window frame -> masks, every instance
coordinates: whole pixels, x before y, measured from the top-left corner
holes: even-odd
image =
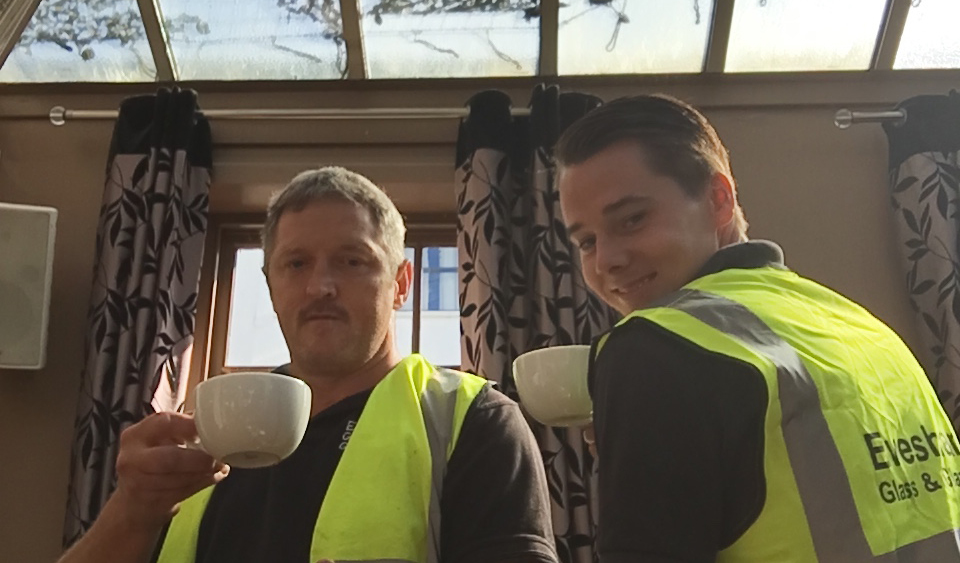
[[[237,251],[246,248],[261,248],[260,233],[265,217],[261,214],[210,214],[199,286],[194,339],[187,380],[185,410],[192,411],[194,388],[201,382],[214,375],[244,371],[270,371],[277,366],[251,366],[233,367],[225,365]],[[423,249],[432,246],[457,246],[457,223],[455,213],[410,215],[406,217],[407,231],[405,246],[414,249],[414,274],[412,296],[413,337],[412,350],[419,351],[420,329]],[[442,366],[456,368],[460,366]]]
[[[423,249],[429,247],[457,247],[457,226],[455,217],[444,219],[434,215],[433,219],[420,217],[420,220],[408,220],[405,247],[414,249],[413,271],[412,306],[412,345],[411,349],[415,354],[420,348],[420,342],[423,257]],[[452,368],[459,368],[459,366],[441,366]]]

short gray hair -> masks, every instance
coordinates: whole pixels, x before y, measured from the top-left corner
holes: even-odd
[[[261,237],[264,253],[264,270],[266,270],[274,248],[274,239],[280,218],[286,211],[300,211],[313,202],[336,198],[349,201],[368,211],[392,268],[398,267],[405,259],[404,249],[406,228],[402,217],[395,205],[385,192],[366,177],[341,167],[330,166],[300,173],[283,189],[272,196],[268,205],[266,219],[261,231]]]

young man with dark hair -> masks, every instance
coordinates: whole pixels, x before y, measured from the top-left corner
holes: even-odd
[[[569,127],[556,146],[561,207],[570,237],[580,252],[584,278],[591,289],[625,316],[615,328],[595,342],[590,377],[600,475],[598,552],[602,563],[653,562],[771,562],[960,561],[956,530],[960,525],[960,448],[951,424],[917,361],[894,332],[854,302],[786,268],[781,249],[769,241],[748,241],[726,148],[704,116],[687,104],[666,96],[635,96],[603,104]]]

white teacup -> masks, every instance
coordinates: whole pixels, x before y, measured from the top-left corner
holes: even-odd
[[[312,395],[308,385],[295,377],[275,373],[259,372],[234,372],[213,377],[197,385],[194,417],[200,441],[196,446],[229,465],[242,468],[264,467],[275,464],[290,455],[299,445],[310,417]]]
[[[592,421],[592,403],[589,392],[587,376],[589,365],[590,345],[565,345],[539,349],[522,354],[513,361],[513,374],[522,405],[533,418],[546,425],[565,427],[586,425]]]

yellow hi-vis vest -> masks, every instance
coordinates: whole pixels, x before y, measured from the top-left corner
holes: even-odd
[[[916,359],[893,331],[859,306],[831,290],[786,270],[769,267],[753,269],[730,269],[695,280],[650,308],[636,311],[620,322],[639,317],[651,321],[704,349],[752,365],[764,378],[768,392],[764,444],[765,502],[756,521],[732,545],[718,553],[717,562],[753,563],[790,562],[851,563],[864,562],[917,562],[946,563],[960,561],[957,531],[960,523],[960,447],[951,424]]]
[[[488,381],[474,375],[434,367],[418,354],[413,354],[402,361],[373,389],[341,458],[320,509],[311,544],[310,562],[324,559],[353,562],[368,561],[408,563],[438,563],[440,550],[440,498],[446,466],[456,444],[467,409]],[[214,488],[210,487],[185,500],[171,522],[157,563],[191,563],[195,561],[200,521]]]

